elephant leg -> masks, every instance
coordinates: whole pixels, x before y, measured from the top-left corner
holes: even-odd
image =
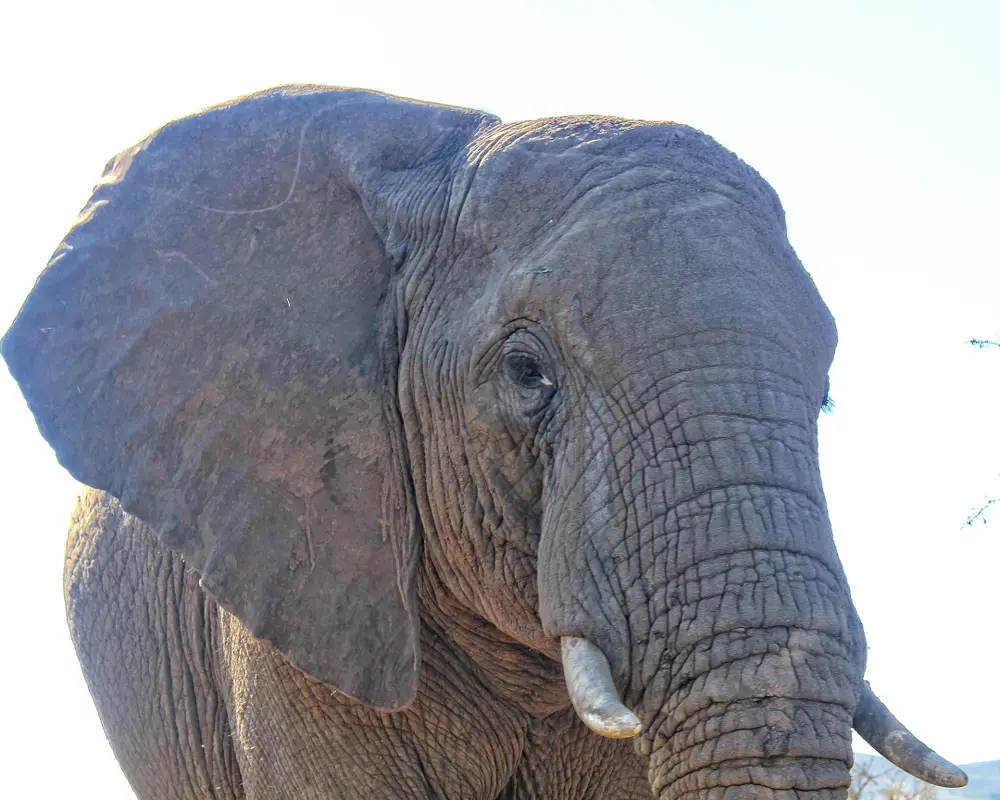
[[[647,759],[635,753],[632,740],[613,740],[596,735],[587,729],[571,709],[566,709],[543,719],[533,722],[529,729],[524,752],[514,775],[500,796],[500,800],[646,800],[652,796],[647,777]]]
[[[236,800],[245,797],[229,731],[228,713],[217,687],[212,641],[218,630],[218,609],[198,587],[198,576],[185,567],[180,559],[158,545],[152,532],[141,522],[123,512],[114,498],[94,489],[82,491],[70,525],[64,577],[68,622],[82,668],[110,743],[136,794],[141,798],[213,798]]]

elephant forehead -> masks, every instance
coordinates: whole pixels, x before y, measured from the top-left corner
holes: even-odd
[[[682,125],[593,117],[568,117],[505,125],[484,129],[471,144],[467,154],[467,168],[458,172],[453,197],[459,198],[455,228],[466,244],[480,250],[531,248],[554,227],[581,217],[599,217],[607,213],[609,201],[625,202],[640,195],[645,203],[655,196],[644,190],[655,188],[662,194],[668,190],[675,200],[708,190],[734,198],[780,225],[783,215],[778,199],[768,184],[751,168],[704,133]]]
[[[568,215],[532,245],[508,256],[509,267],[496,308],[503,317],[536,319],[553,327],[564,339],[592,349],[601,346],[624,348],[638,356],[644,348],[658,352],[666,341],[698,332],[726,329],[768,339],[813,360],[830,361],[837,336],[831,315],[791,248],[779,223],[716,191],[686,191],[680,197],[670,184],[653,184],[632,193],[609,193],[588,212]]]

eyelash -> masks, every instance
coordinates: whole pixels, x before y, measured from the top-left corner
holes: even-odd
[[[525,389],[537,389],[541,387],[549,388],[554,386],[552,380],[546,376],[542,368],[541,361],[531,354],[519,351],[513,351],[504,355],[503,366],[506,376],[514,383]]]

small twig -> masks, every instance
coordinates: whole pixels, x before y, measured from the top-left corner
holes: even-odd
[[[986,524],[986,513],[991,506],[1000,502],[1000,497],[995,497],[988,500],[977,510],[965,519],[965,526],[970,526],[978,520]],[[965,342],[979,349],[996,348],[1000,348],[1000,341],[993,339],[979,339],[973,338]]]
[[[1000,497],[990,499],[973,514],[968,517],[965,522],[965,526],[970,526],[980,518],[985,525],[986,519],[985,515],[988,509],[995,504],[1000,503]]]

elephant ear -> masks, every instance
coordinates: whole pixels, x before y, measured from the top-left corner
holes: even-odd
[[[413,236],[431,229],[455,158],[486,119],[481,113],[352,90],[288,87],[252,96],[170,124],[111,162],[88,207],[47,267],[2,343],[3,355],[59,460],[78,480],[118,496],[124,509],[151,524],[162,542],[182,555],[201,575],[203,586],[256,636],[272,641],[298,668],[381,710],[403,708],[415,694],[419,662],[414,570],[420,549],[395,396],[396,317],[393,280]]]

